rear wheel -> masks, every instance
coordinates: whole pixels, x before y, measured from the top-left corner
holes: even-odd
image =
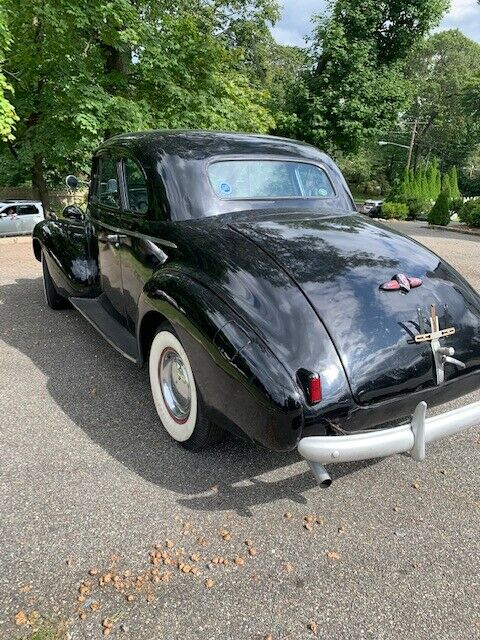
[[[159,328],[154,338],[150,349],[149,362],[149,370],[151,389],[156,409],[163,426],[170,436],[186,448],[193,451],[197,451],[219,441],[223,433],[221,428],[207,420],[196,384],[188,356],[170,324],[164,323]]]
[[[45,298],[48,305],[51,309],[56,310],[68,308],[70,305],[67,299],[58,293],[49,271],[47,263],[43,251],[41,257],[43,275],[43,279]]]

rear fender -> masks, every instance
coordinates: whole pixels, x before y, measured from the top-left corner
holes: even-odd
[[[173,325],[189,355],[196,382],[210,419],[234,431],[239,430],[251,439],[271,449],[278,450],[289,450],[295,447],[302,432],[303,420],[301,392],[298,386],[275,356],[246,324],[210,290],[181,273],[165,273],[148,281],[140,302],[140,321],[138,327],[138,341],[141,346],[143,320],[153,312],[166,319]]]

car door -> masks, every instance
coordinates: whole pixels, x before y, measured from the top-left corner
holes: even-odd
[[[166,260],[167,256],[162,247],[152,240],[152,235],[162,234],[162,222],[156,221],[155,229],[152,225],[154,218],[152,196],[146,173],[138,162],[130,157],[124,156],[121,164],[122,182],[124,197],[123,228],[125,234],[121,241],[122,253],[122,276],[124,289],[125,307],[129,330],[134,334],[138,319],[138,301],[143,291],[144,285],[156,268]]]
[[[0,213],[0,235],[17,235],[19,232],[19,225],[17,213],[17,205],[9,205],[3,209]]]
[[[27,204],[23,205],[17,205],[17,212],[19,229],[19,233],[26,234],[32,232],[34,227],[37,223],[43,219],[43,215],[39,211],[37,205],[33,204]]]
[[[119,187],[118,158],[110,153],[105,153],[95,159],[93,190],[91,194],[89,205],[89,216],[93,225],[98,251],[98,262],[103,305],[109,314],[122,325],[126,324],[121,265],[120,241],[122,236],[120,232],[121,222],[121,201]]]

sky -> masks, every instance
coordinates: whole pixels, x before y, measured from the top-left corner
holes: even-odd
[[[291,45],[304,46],[304,38],[311,32],[311,16],[322,12],[325,7],[325,0],[279,0],[283,7],[282,17],[272,30],[274,36],[279,43]],[[449,12],[442,21],[439,30],[457,28],[470,38],[480,42],[480,4],[475,0],[451,0],[451,7]]]

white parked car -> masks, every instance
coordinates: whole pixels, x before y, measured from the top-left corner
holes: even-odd
[[[371,217],[380,217],[382,209],[383,200],[378,200],[368,199],[364,201],[363,212]]]
[[[0,201],[0,236],[11,236],[31,234],[35,225],[45,217],[42,203],[38,201],[16,200],[8,200],[4,201]]]

